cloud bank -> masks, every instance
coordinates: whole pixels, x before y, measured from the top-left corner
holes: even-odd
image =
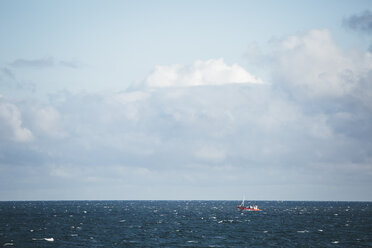
[[[144,80],[143,86],[114,93],[73,93],[66,91],[56,93],[46,102],[25,99],[21,101],[5,97],[0,98],[0,170],[0,188],[8,188],[2,195],[3,199],[55,199],[56,195],[58,199],[141,199],[150,197],[154,199],[203,199],[235,199],[240,197],[241,192],[236,192],[237,187],[248,189],[251,199],[298,199],[304,195],[311,200],[371,200],[372,172],[372,103],[372,63],[371,54],[367,52],[348,52],[337,46],[328,30],[312,30],[303,34],[286,37],[271,44],[271,52],[264,54],[262,60],[269,61],[270,83],[262,83],[261,79],[252,75],[239,65],[228,65],[221,59],[216,60],[198,61],[188,66],[179,65],[159,66]],[[49,185],[50,189],[45,189],[44,185]]]

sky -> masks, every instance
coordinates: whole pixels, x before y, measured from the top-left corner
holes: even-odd
[[[157,1],[97,1],[79,0],[50,1],[0,0],[0,201],[17,200],[240,200],[244,194],[247,200],[372,201],[372,5],[370,1],[288,1]]]

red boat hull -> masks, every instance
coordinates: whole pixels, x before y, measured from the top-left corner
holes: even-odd
[[[238,210],[245,211],[259,211],[261,210],[257,208],[253,208],[241,206],[237,206]]]

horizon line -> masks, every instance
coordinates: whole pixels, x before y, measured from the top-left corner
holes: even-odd
[[[103,200],[95,199],[83,199],[79,200],[65,199],[61,199],[55,200],[50,199],[48,200],[0,200],[0,202],[44,202],[48,201],[52,202],[59,201],[241,201],[241,199],[231,200],[216,200],[212,199],[208,200],[194,199],[158,199],[154,200],[148,199],[108,199]],[[372,200],[255,200],[245,199],[246,201],[269,202],[372,202]]]

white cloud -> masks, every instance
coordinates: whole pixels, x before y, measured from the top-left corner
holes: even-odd
[[[56,109],[51,106],[48,106],[40,108],[34,110],[33,116],[33,120],[35,123],[35,125],[42,133],[47,135],[53,138],[62,138],[66,137],[66,133],[61,126],[61,117],[59,113]]]
[[[1,136],[9,138],[14,141],[19,142],[28,142],[33,139],[33,135],[31,131],[27,128],[23,127],[21,114],[19,110],[16,105],[9,103],[4,102],[0,102],[0,132]]]
[[[309,96],[335,96],[337,97],[352,93],[358,87],[358,83],[372,68],[372,57],[370,53],[366,52],[356,52],[358,51],[347,52],[338,47],[333,40],[331,34],[328,30],[312,30],[303,35],[296,35],[290,36],[280,41],[276,44],[273,56],[274,77],[273,80],[281,80],[281,83],[287,84],[294,92]]]
[[[150,95],[150,94],[144,91],[135,91],[131,92],[124,92],[112,95],[106,97],[106,102],[113,107],[115,106],[118,108],[116,113],[114,117],[115,118],[122,116],[125,116],[126,119],[134,123],[135,123],[139,120],[140,116],[140,108]]]
[[[185,87],[192,86],[215,85],[219,85],[237,83],[262,83],[261,79],[251,74],[239,65],[235,64],[229,66],[221,59],[209,59],[211,60],[203,61],[199,60],[188,66],[179,65],[159,66],[155,68],[154,72],[149,75],[145,81],[145,85],[149,87]]]

